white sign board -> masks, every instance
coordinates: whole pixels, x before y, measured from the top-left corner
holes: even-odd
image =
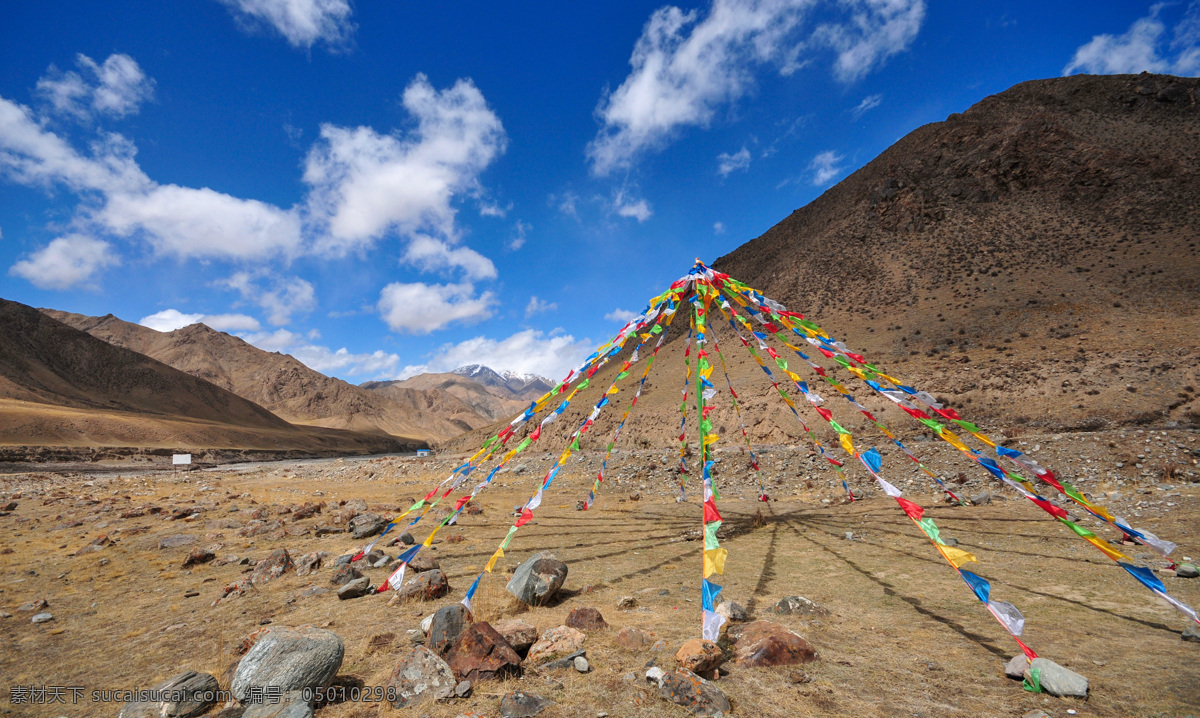
[[[192,462],[192,458],[191,454],[173,454],[172,459],[172,465],[190,465]]]

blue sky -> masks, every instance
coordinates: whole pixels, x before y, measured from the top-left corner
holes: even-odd
[[[714,3],[426,3],[331,0],[196,0],[186,3],[102,3],[6,3],[0,19],[0,297],[96,316],[109,313],[164,330],[200,320],[355,383],[477,363],[558,378],[699,257],[710,261],[758,235],[908,133],[1021,81],[1079,72],[1160,72],[1200,75],[1200,0],[1152,5],[1142,2],[943,2],[935,0],[725,0]]]

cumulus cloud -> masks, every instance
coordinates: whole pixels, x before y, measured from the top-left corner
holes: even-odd
[[[274,277],[268,280],[266,287],[259,283],[262,273],[238,272],[228,278],[220,281],[216,285],[237,291],[244,300],[254,303],[267,312],[268,321],[274,325],[279,326],[289,324],[294,314],[305,314],[315,309],[317,303],[314,285],[301,277]]]
[[[471,322],[483,320],[491,316],[495,298],[490,291],[475,296],[475,287],[470,283],[445,284],[404,283],[390,283],[382,289],[377,308],[384,320],[393,331],[417,334],[426,334],[454,322]]]
[[[259,322],[252,317],[242,314],[225,314],[217,315],[189,314],[170,308],[142,318],[138,323],[143,326],[162,332],[169,332],[193,324],[202,323],[217,331],[235,332],[240,331],[257,331],[261,328]]]
[[[514,223],[512,236],[506,247],[512,251],[518,250],[525,244],[527,235],[532,228],[531,224],[518,220]]]
[[[669,6],[656,10],[649,19],[629,58],[632,70],[622,83],[601,99],[596,113],[603,126],[586,151],[594,173],[601,176],[631,165],[638,154],[664,146],[682,126],[707,126],[720,108],[739,99],[754,86],[754,70],[763,65],[775,65],[786,76],[811,62],[798,57],[806,48],[829,47],[836,51],[835,76],[846,82],[856,80],[910,45],[924,20],[924,0],[839,0],[835,8],[847,17],[818,26],[807,40],[799,32],[807,15],[822,0],[714,0],[706,15]]]
[[[87,283],[102,269],[120,264],[109,243],[82,234],[71,234],[57,238],[25,259],[16,262],[9,270],[10,275],[22,277],[39,288],[64,290]]]
[[[830,149],[816,155],[810,163],[808,169],[813,172],[812,183],[817,186],[822,186],[827,184],[840,174],[845,169],[839,163],[845,158]]]
[[[60,71],[52,65],[36,86],[36,93],[45,100],[53,112],[86,121],[98,114],[120,117],[137,113],[142,103],[152,97],[154,84],[131,56],[123,54],[112,54],[100,65],[84,54],[78,54],[75,61],[80,71]]]
[[[1184,75],[1200,74],[1200,2],[1193,1],[1169,38],[1166,25],[1160,16],[1167,3],[1159,3],[1151,6],[1148,15],[1135,21],[1123,35],[1102,34],[1094,36],[1089,42],[1079,47],[1063,71],[1064,76],[1080,72],[1095,74],[1135,74],[1143,71]]]
[[[540,299],[535,295],[530,297],[530,300],[525,309],[525,317],[528,318],[537,314],[543,313],[557,309],[557,304]]]
[[[739,170],[744,170],[748,168],[751,160],[750,151],[744,146],[737,152],[732,154],[726,153],[721,153],[717,156],[718,166],[718,173],[724,178],[734,171]]]
[[[854,120],[858,119],[865,113],[879,106],[882,101],[882,94],[875,94],[866,97],[855,107],[850,111]]]
[[[327,124],[321,126],[319,143],[308,154],[303,179],[310,186],[309,209],[313,219],[327,228],[328,234],[318,242],[319,248],[335,255],[367,247],[386,232],[393,230],[405,236],[424,232],[450,244],[457,240],[452,201],[457,194],[478,189],[478,175],[505,149],[506,137],[499,119],[487,105],[482,94],[470,80],[459,80],[453,87],[438,92],[423,75],[418,75],[403,92],[403,105],[417,121],[417,129],[403,136],[383,135],[368,127],[345,128]]]
[[[230,9],[241,26],[249,30],[262,27],[274,29],[294,47],[311,48],[316,42],[323,42],[332,47],[340,47],[346,44],[355,28],[350,18],[352,12],[348,0],[219,0]]]
[[[467,247],[451,248],[447,243],[423,234],[413,234],[402,257],[403,261],[414,265],[424,272],[432,272],[452,268],[460,268],[469,279],[493,279],[497,277],[497,271],[492,261],[474,250]]]
[[[577,340],[571,335],[550,335],[529,328],[499,340],[479,336],[456,344],[445,344],[435,352],[428,363],[405,366],[397,378],[405,378],[427,372],[446,372],[467,364],[483,364],[497,370],[531,373],[550,378],[561,377],[577,367],[594,348],[587,339]]]
[[[283,329],[273,331],[251,333],[240,335],[246,341],[265,351],[278,352],[290,355],[310,368],[323,374],[356,377],[360,379],[393,379],[399,371],[400,359],[398,355],[380,350],[364,353],[353,353],[344,347],[334,350],[326,346],[314,344],[310,341],[318,337],[320,333],[304,335]]]
[[[618,308],[609,313],[604,316],[605,320],[617,322],[624,324],[639,316],[639,313]]]
[[[622,217],[635,219],[640,223],[647,221],[654,213],[645,199],[636,199],[627,196],[625,190],[621,189],[615,195],[612,204],[612,211]]]

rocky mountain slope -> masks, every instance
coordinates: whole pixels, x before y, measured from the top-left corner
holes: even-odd
[[[203,379],[254,402],[292,423],[386,434],[437,441],[490,422],[495,417],[478,414],[473,407],[448,391],[398,387],[381,394],[314,371],[289,355],[266,352],[237,337],[197,323],[171,332],[160,332],[110,316],[93,317],[46,309],[46,314],[112,344],[149,356],[184,372]]]
[[[179,448],[238,448],[362,453],[370,451],[396,451],[415,444],[381,436],[292,425],[260,406],[213,384],[177,370],[144,355],[107,343],[24,305],[0,299],[0,412],[0,442],[6,445],[159,446]]]
[[[425,373],[404,380],[363,382],[360,386],[364,389],[388,397],[404,393],[436,391],[454,396],[469,406],[475,413],[491,422],[517,413],[527,406],[529,402],[511,397],[511,392],[501,389],[492,389],[470,379],[454,373]]]

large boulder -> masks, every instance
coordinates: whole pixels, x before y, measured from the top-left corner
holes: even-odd
[[[741,605],[732,601],[726,601],[719,604],[716,609],[716,613],[731,622],[744,622],[748,620],[748,614],[745,608]]]
[[[330,582],[335,585],[342,585],[363,577],[362,573],[357,567],[347,564],[343,565],[339,565],[334,571],[331,576]]]
[[[517,568],[506,587],[508,592],[522,602],[529,605],[542,605],[549,601],[562,586],[567,576],[568,570],[567,565],[557,559],[549,552],[541,552],[528,559]]]
[[[608,625],[602,616],[598,609],[589,607],[580,607],[574,609],[569,613],[565,625],[582,630],[598,630],[608,628]]]
[[[250,577],[251,583],[257,586],[279,577],[289,570],[294,569],[294,564],[287,550],[281,548],[274,551],[265,559],[259,561]]]
[[[680,667],[693,673],[705,673],[717,668],[723,660],[723,651],[715,642],[698,638],[692,638],[684,643],[676,654],[676,659]]]
[[[377,514],[371,513],[362,513],[357,515],[349,521],[353,539],[363,539],[379,533],[383,531],[387,524],[386,520]]]
[[[333,632],[314,628],[310,626],[294,627],[278,626],[263,632],[239,663],[230,689],[237,701],[245,703],[250,688],[278,687],[284,693],[322,688],[330,684],[341,665],[344,655],[343,641]]]
[[[370,577],[363,576],[343,584],[337,591],[337,596],[339,600],[344,600],[358,598],[367,594],[370,588]]]
[[[417,646],[400,660],[390,677],[387,686],[387,695],[395,695],[391,705],[397,709],[410,707],[429,700],[437,701],[448,698],[453,694],[457,682],[451,668],[442,658],[423,646]]]
[[[402,602],[411,601],[424,601],[435,600],[445,595],[450,589],[445,573],[439,569],[421,573],[406,582],[396,593],[396,599]]]
[[[426,645],[444,659],[470,622],[466,607],[461,602],[440,608],[433,616],[428,630]]]
[[[165,694],[174,700],[133,702],[124,705],[117,718],[190,718],[204,714],[215,702],[215,692],[219,690],[218,680],[210,674],[193,671],[188,671],[174,676],[155,686],[152,690],[159,693],[160,697]]]
[[[680,668],[662,676],[659,691],[661,697],[683,707],[694,715],[701,716],[715,716],[719,714],[728,714],[731,710],[731,706],[727,698],[714,684],[684,669]]]
[[[425,553],[419,553],[408,563],[408,570],[417,573],[440,569],[440,562],[434,557]]]
[[[470,681],[473,686],[481,680],[500,678],[521,673],[521,658],[492,626],[486,622],[476,622],[465,629],[450,652],[448,662],[458,679]]]
[[[586,639],[585,634],[573,628],[566,626],[561,626],[547,630],[543,633],[540,639],[531,646],[527,658],[531,663],[535,663],[562,655],[570,654],[578,651]]]
[[[539,634],[536,627],[519,620],[508,620],[492,624],[494,628],[519,655],[526,655],[531,646],[538,640]]]
[[[736,660],[739,665],[755,667],[764,666],[791,665],[817,660],[817,654],[802,637],[779,624],[761,620],[750,623],[735,633]]]
[[[1073,697],[1086,698],[1088,693],[1088,679],[1047,659],[1038,657],[1032,660],[1024,672],[1023,678],[1034,686],[1039,686],[1042,691],[1058,697]]]

